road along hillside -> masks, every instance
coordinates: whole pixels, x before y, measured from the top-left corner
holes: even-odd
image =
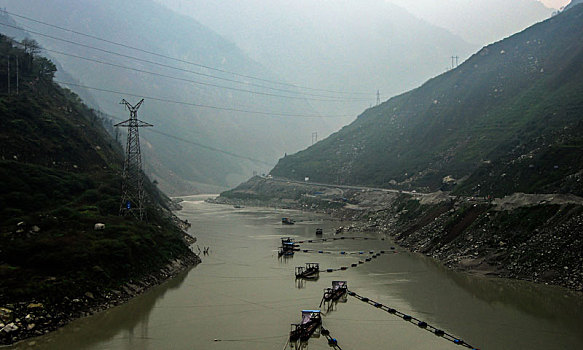
[[[420,193],[350,186],[338,186],[260,177],[254,177],[232,190],[223,193],[214,201],[221,204],[263,206],[298,209],[327,213],[335,217],[359,223],[343,230],[351,231],[375,230],[393,238],[398,244],[411,250],[431,257],[451,268],[485,275],[519,279],[562,286],[583,292],[583,198],[571,195],[537,194],[525,194],[519,193],[503,198],[486,199],[471,197],[454,197],[444,192]]]

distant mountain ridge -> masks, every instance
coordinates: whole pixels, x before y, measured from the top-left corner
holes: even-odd
[[[236,184],[252,175],[253,171],[266,172],[282,154],[296,151],[310,144],[310,133],[317,129],[323,136],[333,130],[329,118],[284,117],[276,114],[305,115],[317,115],[301,95],[270,90],[251,85],[256,81],[135,51],[128,48],[109,44],[16,17],[16,21],[31,32],[37,32],[134,57],[183,69],[178,70],[111,54],[57,40],[33,33],[33,37],[45,48],[52,51],[67,72],[83,85],[119,92],[91,91],[99,109],[121,120],[127,119],[127,114],[118,103],[123,97],[129,100],[148,97],[139,112],[140,118],[154,124],[152,130],[142,130],[147,175],[159,181],[160,187],[173,193],[187,193],[217,191]],[[38,20],[171,57],[249,76],[256,76],[275,81],[281,80],[258,63],[253,61],[232,43],[194,20],[177,14],[151,0],[138,0],[127,2],[82,0],[78,1],[58,0],[47,2],[28,0],[6,0],[5,5],[8,11]],[[53,52],[54,51],[170,76],[175,79],[123,69]],[[205,74],[243,82],[239,84],[223,80],[209,78]],[[242,90],[224,89],[216,85],[226,85]],[[179,104],[160,101],[154,98],[183,102]],[[266,114],[245,113],[240,111],[258,111]],[[276,95],[292,95],[292,98],[283,98]],[[76,91],[80,91],[79,87],[69,86]]]
[[[482,46],[501,40],[551,16],[553,10],[546,7],[538,0],[514,0],[510,1],[504,0],[442,0],[438,1],[432,0],[386,0],[404,8],[416,16],[440,27],[445,28],[472,43]]]
[[[569,192],[582,195],[583,133],[583,47],[583,6],[578,6],[531,27],[507,39],[485,47],[457,68],[429,81],[421,87],[391,99],[379,106],[367,110],[353,123],[327,139],[299,153],[282,158],[270,174],[297,179],[308,177],[314,181],[431,190],[454,189],[460,193],[483,195],[501,195],[517,192]]]
[[[471,44],[448,31],[415,17],[405,10],[384,0],[360,0],[356,1],[336,0],[319,1],[309,0],[288,1],[284,0],[231,0],[217,1],[195,0],[156,0],[181,13],[187,14],[237,44],[252,58],[287,80],[302,85],[349,92],[366,92],[355,96],[369,99],[355,103],[315,103],[314,107],[322,114],[350,114],[355,115],[376,102],[376,93],[378,89],[382,100],[413,88],[445,70],[451,63],[451,55],[457,55],[462,61],[480,46]],[[344,124],[350,122],[353,118],[342,120]]]

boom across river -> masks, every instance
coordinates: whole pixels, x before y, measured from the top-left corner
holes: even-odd
[[[387,313],[401,318],[405,321],[415,324],[419,328],[431,332],[435,335],[458,345],[474,350],[478,350],[459,338],[414,317],[382,304],[373,301],[366,297],[361,296],[354,292],[348,290],[347,281],[333,281],[331,288],[324,289],[324,293],[321,301],[319,307],[326,303],[331,304],[338,302],[340,300],[346,301],[346,295],[349,295],[376,308],[386,311]],[[292,324],[289,338],[289,342],[293,344],[299,342],[304,344],[313,336],[318,336],[325,333],[330,346],[336,349],[341,349],[338,345],[337,340],[329,336],[329,331],[325,329],[320,333],[322,329],[322,315],[320,310],[307,309],[302,311],[302,319],[300,323]],[[317,278],[320,270],[320,263],[312,262],[295,268],[295,275],[296,279],[313,279]],[[289,238],[282,238],[282,244],[279,255],[290,253],[293,255],[295,251],[310,252],[314,250],[301,250],[299,245],[293,239]],[[366,263],[386,252],[376,253],[370,250],[371,257],[365,259]],[[343,266],[338,269],[326,269],[327,272],[348,270],[348,266]],[[341,251],[340,255],[350,255],[350,252]],[[360,251],[351,254],[364,254],[364,252]],[[359,265],[355,263],[350,266],[356,267]],[[308,243],[313,243],[315,240],[309,240]],[[324,253],[320,249],[317,253]],[[391,247],[393,251],[395,247]]]

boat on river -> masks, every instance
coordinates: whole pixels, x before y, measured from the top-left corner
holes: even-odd
[[[303,266],[296,267],[295,272],[295,274],[296,278],[309,279],[315,279],[319,277],[319,263],[306,263],[305,267]]]
[[[332,281],[332,288],[325,288],[324,293],[320,306],[324,303],[329,302],[335,302],[341,299],[346,297],[347,291],[347,281]]]
[[[298,324],[292,324],[289,338],[290,342],[305,341],[309,340],[313,336],[319,336],[319,331],[321,327],[322,321],[321,314],[320,310],[302,310],[302,321]]]
[[[283,217],[282,220],[282,224],[287,225],[291,225],[295,224],[295,221],[293,219],[285,217]]]
[[[299,246],[296,244],[294,239],[289,237],[285,238],[281,239],[282,244],[280,248],[279,247],[278,255],[281,256],[293,256],[295,251],[299,250]]]

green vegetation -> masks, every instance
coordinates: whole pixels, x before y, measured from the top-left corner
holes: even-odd
[[[577,44],[583,40],[583,6],[563,13],[500,42],[485,47],[457,68],[431,80],[419,88],[399,96],[366,111],[354,122],[328,138],[301,152],[281,159],[271,175],[300,180],[305,176],[317,182],[375,186],[406,189],[416,188],[426,190],[453,189],[442,181],[449,175],[458,182],[453,192],[464,195],[499,196],[515,192],[567,192],[583,195],[581,176],[583,161],[583,85],[583,47]]]
[[[31,300],[59,301],[65,296],[72,297],[119,286],[123,282],[146,275],[167,264],[169,260],[191,253],[182,240],[181,232],[164,212],[168,199],[150,183],[145,183],[148,197],[147,222],[138,222],[129,217],[119,217],[121,184],[120,169],[123,159],[121,148],[108,134],[102,125],[111,123],[86,107],[77,96],[53,83],[54,65],[45,58],[36,55],[34,45],[24,49],[16,48],[8,38],[0,36],[0,50],[14,57],[19,56],[19,94],[14,90],[16,74],[11,70],[12,89],[8,95],[7,70],[0,71],[0,186],[0,304]],[[104,230],[94,230],[95,223],[105,223]],[[7,56],[1,56],[0,66],[6,66]]]

